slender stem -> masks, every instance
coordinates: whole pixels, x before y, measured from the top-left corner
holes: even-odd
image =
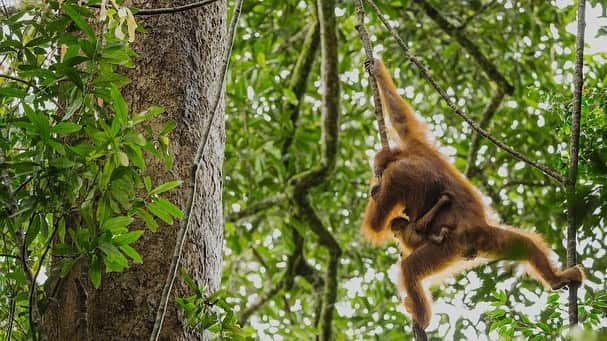
[[[4,257],[8,258],[19,259],[19,257],[15,255],[7,254],[0,254],[0,257]]]
[[[339,93],[337,38],[335,11],[335,4],[333,0],[318,0],[317,4],[320,27],[321,47],[321,54],[322,106],[321,162],[320,166],[309,170],[293,178],[294,186],[293,199],[297,206],[298,215],[308,222],[313,232],[317,235],[319,243],[329,251],[329,258],[325,278],[323,291],[322,306],[319,317],[319,340],[324,341],[330,340],[332,335],[332,323],[337,293],[337,278],[341,247],[330,231],[325,227],[312,206],[308,197],[310,189],[326,180],[335,167],[338,147]]]
[[[283,192],[274,196],[263,199],[254,203],[240,211],[230,214],[226,217],[226,221],[235,222],[251,216],[273,207],[286,201],[287,197]]]
[[[15,298],[11,296],[10,299],[10,304],[8,320],[8,325],[6,333],[6,339],[7,341],[11,341],[12,336],[12,332],[16,307],[16,302]]]
[[[464,20],[462,24],[457,27],[459,30],[463,30],[469,23],[473,21],[491,7],[495,4],[496,4],[497,0],[492,0],[483,5],[476,11],[471,15]]]
[[[501,149],[510,154],[517,159],[524,162],[533,167],[539,170],[562,185],[566,183],[566,178],[551,168],[530,159],[499,140],[482,128],[463,111],[441,87],[430,73],[429,69],[414,55],[409,50],[406,44],[383,15],[373,0],[366,0],[375,12],[384,25],[396,40],[399,46],[403,51],[406,56],[420,71],[422,75],[439,94],[449,107],[457,114],[461,117],[480,135],[484,137]]]
[[[58,226],[59,225],[55,224],[53,231],[45,248],[41,257],[40,258],[38,267],[33,277],[33,281],[34,285],[30,286],[29,297],[28,296],[30,306],[37,304],[35,296],[35,285],[39,274],[43,265],[44,259],[45,259],[52,244],[56,234],[58,230]]]
[[[258,301],[253,304],[245,309],[240,315],[238,322],[239,326],[244,326],[247,322],[251,315],[253,315],[257,310],[263,306],[275,296],[283,289],[285,281],[284,276],[288,275],[286,272],[276,285],[269,290],[260,297]]]
[[[25,234],[22,228],[15,232],[16,240],[19,251],[19,259],[28,285],[30,296],[28,313],[30,326],[33,340],[37,340],[37,333],[40,333],[40,316],[36,300],[35,289],[36,284],[31,271],[25,238]],[[19,213],[17,200],[14,196],[14,192],[11,183],[10,177],[6,168],[3,168],[0,174],[0,179],[3,184],[8,195],[9,205],[9,218]],[[0,164],[2,164],[6,161],[4,151],[1,147],[0,149]]]
[[[505,95],[503,90],[499,87],[497,91],[485,108],[479,125],[482,129],[486,129],[490,121],[499,107],[503,100]],[[478,153],[480,146],[480,137],[478,133],[474,130],[471,140],[467,159],[466,168],[464,173],[467,177],[471,177],[477,169],[476,164]]]
[[[357,20],[356,29],[358,30],[360,38],[363,44],[367,58],[366,65],[367,63],[367,72],[369,77],[369,81],[373,95],[376,119],[377,121],[381,144],[385,148],[389,146],[386,130],[385,121],[383,116],[382,105],[374,73],[371,71],[373,70],[372,65],[374,63],[373,48],[367,32],[364,26],[364,9],[362,0],[355,0],[354,3],[357,15]]]
[[[219,0],[206,0],[202,1],[199,1],[184,5],[180,6],[172,7],[161,8],[151,9],[141,9],[135,8],[134,15],[139,16],[145,16],[167,14],[172,14],[194,9],[210,4],[217,2]],[[89,6],[95,8],[99,8],[101,5],[96,4]]]
[[[290,161],[288,157],[287,153],[295,138],[296,132],[298,125],[299,116],[302,100],[315,59],[320,41],[320,29],[316,13],[313,13],[313,18],[304,40],[302,48],[290,78],[288,87],[295,95],[297,102],[293,103],[287,102],[283,107],[284,111],[290,113],[290,118],[292,125],[292,130],[288,132],[282,147],[281,152],[285,169],[289,170]],[[312,13],[316,11],[316,6],[312,6]]]
[[[29,86],[27,87],[31,87],[38,91],[41,91],[45,93],[49,96],[49,100],[54,104],[60,109],[64,111],[62,106],[54,99],[46,89],[38,87],[37,85],[32,82],[13,76],[5,74],[0,74],[0,78],[3,78],[15,81],[24,84]],[[26,92],[27,94],[27,89]]]
[[[197,175],[209,138],[212,125],[217,112],[222,95],[234,40],[235,33],[242,6],[243,0],[237,0],[235,5],[227,39],[227,45],[224,52],[222,68],[221,69],[219,83],[217,87],[210,113],[210,117],[202,134],[202,138],[192,164],[191,171],[188,201],[185,208],[184,217],[181,221],[178,233],[176,239],[176,246],[174,250],[168,275],[164,286],[153,329],[150,340],[155,341],[159,339],[160,334],[166,311],[169,298],[173,287],[190,223],[192,209],[194,205],[194,201],[197,191]]]
[[[573,103],[570,142],[570,159],[567,186],[568,205],[567,216],[568,225],[567,230],[567,266],[570,267],[577,264],[576,235],[578,224],[576,204],[576,186],[578,170],[581,109],[583,82],[583,67],[584,45],[585,21],[585,0],[579,0],[578,8],[575,70],[573,96]],[[569,285],[569,303],[568,307],[569,321],[572,326],[578,323],[578,301],[577,293],[578,287],[575,285]]]
[[[189,10],[198,8],[218,1],[219,0],[203,0],[205,1],[200,1],[180,6],[175,7],[151,9],[138,9],[135,15],[144,16],[150,15],[169,14],[177,13]]]

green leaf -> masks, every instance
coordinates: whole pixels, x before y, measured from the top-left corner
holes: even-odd
[[[37,236],[40,230],[41,220],[40,216],[36,215],[32,220],[32,222],[27,230],[25,237],[25,246],[29,246]]]
[[[75,8],[67,4],[63,3],[61,8],[72,20],[76,25],[80,29],[87,34],[91,41],[95,41],[96,37],[94,32],[90,25],[86,21],[84,18],[82,18]]]
[[[184,281],[188,287],[191,291],[196,291],[198,290],[198,286],[187,272],[184,267],[180,267],[179,272],[181,277]]]
[[[149,193],[150,195],[154,195],[166,192],[167,191],[181,185],[184,182],[180,180],[173,180],[175,181],[170,181],[163,184],[155,188],[151,191]]]
[[[146,211],[142,209],[137,209],[136,211],[139,216],[145,224],[152,232],[156,232],[158,228],[158,225],[154,219],[152,215],[151,215]]]
[[[87,157],[90,153],[94,151],[94,147],[90,145],[84,144],[80,144],[73,146],[69,145],[67,146],[69,150],[70,150],[76,154],[83,157]]]
[[[63,122],[71,118],[76,111],[82,106],[83,102],[83,96],[81,96],[79,92],[78,94],[71,102],[67,109],[65,114],[62,118]]]
[[[128,120],[128,107],[122,95],[119,90],[116,86],[111,86],[110,90],[110,94],[112,101],[112,108],[118,119],[121,124],[126,124]]]
[[[24,90],[26,89],[11,87],[1,87],[0,90],[0,98],[3,97],[7,97],[24,98],[27,94],[28,93]]]
[[[125,145],[125,150],[127,154],[130,161],[138,168],[142,170],[145,169],[145,163],[141,149],[140,147],[134,146]]]
[[[167,200],[160,198],[159,197],[156,201],[160,208],[175,217],[181,220],[184,216],[184,214],[181,209],[172,203]]]
[[[151,178],[149,176],[145,176],[144,179],[144,183],[145,187],[148,192],[151,190]]]
[[[119,245],[120,249],[137,264],[142,264],[143,260],[140,254],[134,249],[130,246],[128,245]]]
[[[288,103],[296,105],[298,102],[298,100],[295,94],[292,90],[288,88],[284,88],[283,90],[283,94],[286,98]]]
[[[106,242],[100,244],[98,248],[103,251],[106,256],[103,259],[106,266],[106,272],[119,272],[123,270],[128,267],[128,262],[127,258],[123,255],[117,247],[112,244]]]
[[[160,132],[160,135],[165,135],[169,133],[177,127],[176,122],[172,120],[170,120],[166,122]]]
[[[144,136],[140,133],[129,133],[124,139],[125,142],[139,146],[145,146],[147,142],[147,141]]]
[[[71,122],[61,122],[51,128],[51,132],[56,134],[65,135],[77,132],[81,129],[81,126],[75,123]]]
[[[111,231],[120,228],[126,227],[134,221],[135,220],[131,217],[125,216],[120,216],[118,217],[110,218],[101,225],[100,229],[103,231],[107,230]]]
[[[117,159],[117,163],[121,165],[121,166],[128,167],[129,165],[129,158],[127,154],[121,151],[120,151],[115,154]]]
[[[97,290],[100,286],[101,282],[101,271],[99,261],[97,255],[93,255],[90,257],[89,264],[89,274],[92,284]]]
[[[163,221],[168,224],[171,225],[173,224],[173,220],[170,214],[164,210],[162,209],[161,205],[157,203],[157,201],[153,202],[149,202],[146,206],[151,213],[162,220]]]
[[[552,331],[552,328],[550,326],[543,322],[538,322],[537,324],[539,328],[541,328],[544,332],[549,333],[553,332]]]
[[[131,231],[127,233],[117,236],[112,239],[114,243],[114,244],[119,245],[131,244],[138,240],[143,234],[145,232],[142,230],[134,230],[136,231]]]
[[[146,110],[146,111],[139,113],[132,118],[132,123],[137,124],[146,121],[164,112],[164,108],[163,108],[159,106],[151,106],[151,107]]]
[[[110,159],[105,160],[105,161],[101,177],[99,183],[101,189],[106,189],[109,182],[111,178],[111,176],[114,170],[114,164],[111,159]]]

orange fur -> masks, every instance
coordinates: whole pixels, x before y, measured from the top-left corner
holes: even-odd
[[[415,322],[424,328],[428,325],[430,318],[430,302],[421,283],[429,277],[440,277],[441,273],[457,271],[476,265],[487,259],[509,259],[529,263],[537,279],[556,290],[568,284],[580,284],[584,278],[583,271],[578,266],[558,271],[548,258],[549,248],[539,235],[506,226],[497,226],[488,221],[486,210],[476,189],[438,150],[427,138],[424,124],[416,119],[409,104],[398,95],[394,83],[381,61],[376,60],[373,67],[383,106],[399,138],[399,148],[381,150],[375,158],[375,172],[380,176],[380,181],[374,189],[373,197],[369,199],[363,220],[362,232],[373,243],[381,242],[389,236],[391,224],[395,223],[405,208],[410,220],[414,222],[420,219],[435,205],[442,193],[449,193],[451,200],[449,205],[439,209],[429,222],[423,238],[405,238],[406,233],[400,233],[398,240],[406,257],[401,262],[401,283],[407,294],[405,306]],[[439,233],[446,225],[451,229],[442,243],[428,242],[428,236]]]

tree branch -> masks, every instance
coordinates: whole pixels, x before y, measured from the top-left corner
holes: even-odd
[[[283,289],[286,272],[276,285],[269,290],[261,296],[259,300],[250,306],[245,309],[240,315],[238,322],[239,326],[244,326],[247,322],[251,315],[253,315],[256,311],[262,307]]]
[[[422,75],[439,94],[450,108],[461,117],[475,130],[482,136],[486,138],[498,147],[518,159],[539,170],[560,184],[565,184],[566,178],[551,168],[530,159],[525,156],[511,147],[500,141],[473,121],[450,97],[438,84],[430,73],[429,69],[414,55],[410,52],[405,42],[400,38],[398,34],[391,25],[385,18],[373,0],[366,0],[375,12],[384,25],[396,40],[399,46],[403,51],[406,56],[420,71]]]
[[[6,339],[7,341],[11,341],[14,319],[16,308],[16,301],[15,297],[10,297],[10,304],[8,318],[8,324],[6,332]]]
[[[60,109],[63,110],[63,108],[49,93],[46,89],[38,87],[35,83],[13,76],[5,74],[0,74],[0,78],[3,78],[15,81],[24,84],[29,86],[27,87],[31,87],[38,91],[40,91],[45,93],[49,96],[49,100],[54,104]]]
[[[176,276],[181,257],[184,244],[190,224],[191,213],[194,203],[194,199],[197,193],[197,175],[208,140],[210,135],[210,131],[221,99],[234,40],[237,23],[240,15],[243,0],[237,0],[232,17],[228,33],[227,42],[223,57],[223,63],[219,74],[220,78],[211,107],[210,116],[205,129],[202,133],[201,143],[199,145],[191,169],[188,201],[184,213],[184,218],[181,220],[179,229],[177,233],[176,244],[172,258],[167,279],[166,279],[156,316],[152,333],[150,337],[150,341],[157,341],[160,335],[170,295]]]
[[[337,273],[341,249],[337,241],[331,233],[322,223],[310,203],[308,195],[311,188],[323,182],[335,168],[338,143],[339,90],[337,42],[335,11],[335,5],[333,0],[317,0],[320,30],[322,59],[321,63],[322,95],[322,126],[321,165],[296,176],[290,181],[293,185],[293,199],[296,205],[298,215],[308,222],[313,232],[317,235],[320,244],[329,251],[329,259],[325,279],[323,294],[323,304],[320,316],[320,340],[325,341],[331,340],[334,305],[337,294]]]
[[[375,112],[381,143],[384,148],[388,147],[389,143],[387,137],[385,122],[383,115],[382,105],[374,73],[372,71],[372,67],[368,67],[367,71],[369,78],[369,83],[371,87],[373,95]],[[356,29],[358,30],[360,38],[363,44],[367,58],[366,63],[371,66],[374,63],[373,48],[367,32],[364,26],[364,9],[362,0],[355,0],[354,3],[357,15],[357,20]]]
[[[19,257],[15,255],[7,254],[0,254],[0,257],[11,258],[15,259],[19,259]]]
[[[137,16],[145,16],[167,14],[172,14],[194,9],[210,4],[214,3],[219,0],[203,0],[205,1],[200,1],[180,6],[163,8],[149,9],[143,9],[133,8],[133,14]],[[100,8],[100,5],[96,4],[94,5],[90,5],[90,7],[95,8]]]
[[[320,29],[318,21],[315,15],[304,40],[303,46],[292,73],[289,82],[288,87],[295,95],[298,103],[292,103],[288,102],[283,106],[283,110],[290,113],[290,119],[293,126],[292,130],[287,135],[282,147],[283,162],[286,168],[289,162],[287,153],[294,140],[297,127],[302,99],[305,92],[309,75],[313,65],[320,40]]]
[[[444,32],[455,39],[472,57],[486,74],[488,78],[496,82],[498,86],[497,91],[485,109],[479,124],[479,128],[486,129],[495,112],[503,100],[505,94],[512,95],[514,88],[498,70],[496,66],[481,52],[479,47],[468,38],[463,29],[468,21],[458,27],[452,24],[434,7],[426,0],[414,0],[425,12],[441,29]],[[478,151],[480,144],[480,137],[477,132],[473,132],[472,140],[470,145],[465,173],[466,177],[470,177],[476,169],[475,165]],[[486,4],[472,16],[467,19],[472,21],[472,18],[493,5],[494,1]]]
[[[464,20],[457,28],[459,29],[457,30],[462,30],[466,28],[468,24],[474,20],[491,7],[498,1],[496,0],[492,0],[484,4],[476,11],[471,15]]]
[[[503,90],[507,95],[512,95],[514,88],[498,70],[496,66],[480,51],[479,47],[470,40],[463,30],[459,29],[440,14],[438,10],[434,7],[426,0],[414,0],[437,25],[447,34],[453,38],[468,52],[490,79],[494,80]]]
[[[285,193],[283,193],[267,198],[266,198],[252,204],[244,209],[238,212],[234,212],[230,214],[226,217],[226,221],[235,222],[259,213],[263,211],[271,208],[286,201],[287,197]]]
[[[567,219],[568,223],[567,232],[567,266],[571,267],[577,264],[576,236],[578,225],[578,213],[576,207],[576,187],[578,171],[580,129],[582,94],[584,76],[583,71],[584,41],[585,25],[585,0],[579,0],[577,18],[576,56],[575,65],[572,118],[570,140],[570,155],[569,170],[567,182],[567,192],[568,200]],[[570,326],[578,324],[578,308],[577,285],[569,285],[568,309]]]
[[[308,78],[312,68],[320,40],[320,29],[316,14],[306,34],[304,43],[288,83],[288,88],[296,95],[297,103],[286,103],[282,106],[284,111],[290,113],[290,119],[293,125],[293,131],[288,135],[282,146],[283,163],[288,171],[290,160],[287,156],[288,151],[293,142],[297,128],[297,123],[299,118],[300,104],[306,89]],[[303,255],[303,238],[296,229],[290,227],[295,248],[293,254],[289,256],[287,269],[278,283],[264,294],[257,302],[243,311],[239,318],[239,324],[243,326],[253,314],[283,289],[290,290],[293,286],[295,276],[299,275],[303,277],[316,287],[323,280],[306,262]],[[279,195],[263,200],[238,213],[236,218],[241,218],[252,212],[269,207],[286,199],[286,194]],[[266,263],[260,256],[256,256],[261,264]],[[253,249],[254,255],[257,250]]]
[[[490,121],[494,115],[503,100],[505,95],[502,88],[498,88],[496,93],[485,108],[483,112],[481,120],[479,123],[479,128],[486,129]],[[468,153],[466,168],[464,173],[468,178],[472,176],[477,169],[476,165],[476,161],[478,156],[478,151],[480,147],[480,136],[475,130],[472,135],[471,141]]]

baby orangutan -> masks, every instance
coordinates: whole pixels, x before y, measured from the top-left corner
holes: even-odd
[[[471,258],[486,260],[508,259],[526,263],[530,266],[532,275],[549,287],[555,290],[568,285],[579,285],[584,279],[584,272],[576,266],[560,270],[553,265],[549,258],[550,249],[538,234],[503,225],[488,219],[485,207],[477,190],[438,150],[427,138],[425,125],[417,120],[410,105],[398,95],[395,85],[381,61],[377,60],[369,66],[375,75],[383,107],[399,139],[398,148],[383,148],[375,158],[375,171],[378,184],[373,186],[363,219],[362,232],[369,241],[377,244],[389,238],[392,231],[396,232],[402,252],[400,283],[406,292],[405,307],[416,323],[424,329],[428,326],[431,316],[430,303],[421,282],[430,276],[450,274],[481,262],[466,262]],[[410,219],[403,218],[404,211]]]
[[[411,245],[417,247],[428,240],[440,245],[441,244],[452,227],[446,226],[440,226],[440,230],[435,233],[431,233],[427,236],[427,228],[442,207],[446,205],[451,201],[447,194],[442,194],[439,199],[431,209],[427,212],[418,220],[412,222],[408,220],[408,217],[397,217],[392,220],[390,227],[395,238],[407,245]]]

